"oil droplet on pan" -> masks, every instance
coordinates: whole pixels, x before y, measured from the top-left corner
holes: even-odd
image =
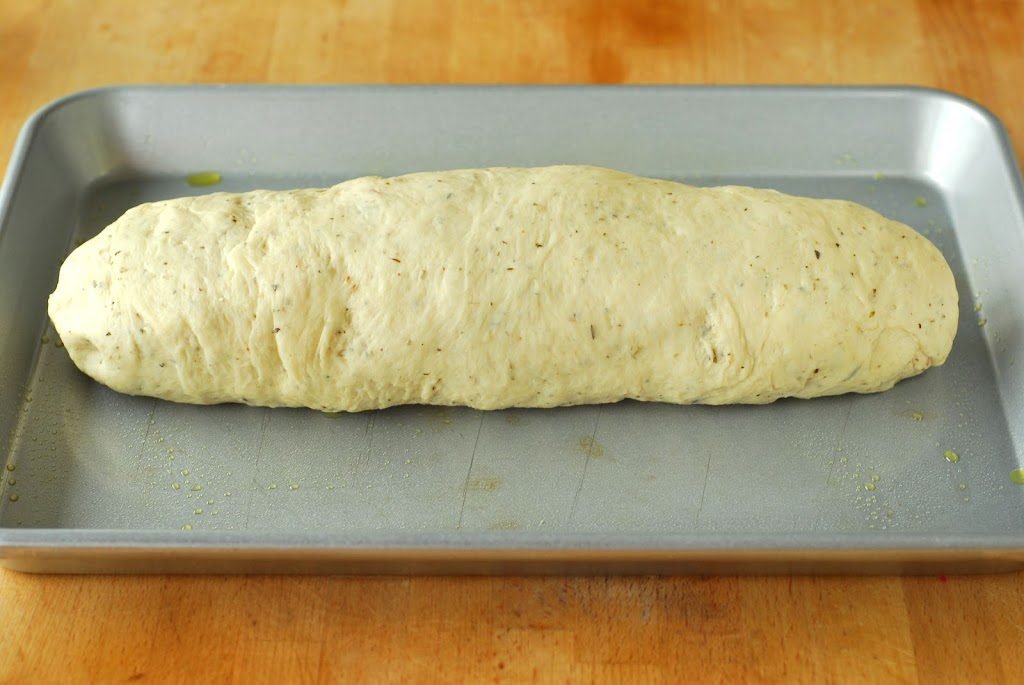
[[[220,172],[210,171],[202,171],[190,174],[186,177],[186,181],[190,186],[197,187],[204,187],[216,185],[220,183],[222,179]]]
[[[1009,477],[1012,482],[1019,485],[1024,485],[1024,468],[1019,468],[1010,472]]]
[[[580,438],[577,443],[577,450],[589,457],[599,458],[604,456],[605,451],[604,446],[589,435]]]
[[[956,451],[950,450],[946,450],[943,455],[946,460],[950,463],[954,464],[959,462],[960,457]]]

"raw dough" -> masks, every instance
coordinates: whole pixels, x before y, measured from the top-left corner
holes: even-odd
[[[958,297],[951,271],[937,248],[909,228],[851,202],[809,199],[743,187],[696,188],[595,167],[558,166],[542,168],[496,168],[360,178],[326,189],[213,194],[146,204],[133,209],[68,256],[49,302],[49,313],[74,363],[91,377],[121,392],[193,403],[239,402],[268,406],[304,406],[329,411],[360,411],[408,403],[463,405],[486,409],[616,402],[624,398],[677,403],[766,403],[781,398],[881,391],[946,359],[957,329]]]

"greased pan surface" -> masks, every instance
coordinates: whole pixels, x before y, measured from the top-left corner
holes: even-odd
[[[1024,376],[1016,361],[1024,312],[1018,275],[1024,272],[1024,233],[1019,176],[1004,130],[990,114],[952,95],[919,89],[686,87],[301,87],[119,87],[79,94],[46,107],[27,124],[17,145],[0,199],[0,417],[7,467],[0,497],[0,555],[7,566],[29,571],[558,572],[980,571],[1024,567],[1024,489],[1009,477],[1022,463]],[[860,202],[919,230],[939,245],[953,268],[961,294],[960,329],[948,362],[883,394],[779,402],[765,407],[686,407],[636,403],[544,410],[477,411],[413,406],[353,415],[236,406],[198,407],[117,395],[75,371],[47,321],[45,304],[63,257],[75,245],[139,202],[202,192],[329,185],[354,176],[464,167],[588,163],[702,185],[737,183]],[[191,187],[188,174],[216,170],[224,180],[214,187]]]

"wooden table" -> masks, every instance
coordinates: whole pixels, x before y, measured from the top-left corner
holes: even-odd
[[[651,682],[1020,682],[1024,616],[1024,576],[959,577],[577,578],[117,577],[38,577],[0,571],[0,616],[6,648],[0,666],[2,682],[299,682],[592,681]],[[1007,124],[1021,154],[1024,141],[1024,2],[860,0],[843,3],[756,0],[662,3],[461,0],[453,2],[311,0],[306,2],[182,0],[126,1],[0,0],[0,160],[7,160],[19,127],[32,111],[52,99],[81,88],[116,83],[282,82],[915,83],[954,90],[986,105]]]

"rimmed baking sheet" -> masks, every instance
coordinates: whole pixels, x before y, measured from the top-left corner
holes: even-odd
[[[1011,481],[1024,437],[1024,378],[1016,361],[1024,310],[1019,279],[1024,270],[1024,225],[1018,169],[1004,131],[994,118],[970,102],[937,91],[895,88],[591,87],[128,87],[85,92],[52,104],[29,121],[19,140],[0,200],[0,422],[8,467],[0,493],[0,561],[27,571],[224,571],[449,572],[978,571],[1024,567],[1024,488]],[[702,185],[738,183],[863,203],[916,228],[940,247],[953,267],[961,294],[960,329],[948,364],[878,395],[787,401],[763,407],[685,407],[627,402],[609,406],[492,412],[414,406],[341,416],[237,406],[195,407],[117,395],[76,372],[47,322],[44,304],[66,252],[136,203],[199,192],[328,185],[354,176],[476,166],[590,163]],[[191,187],[185,177],[203,169],[220,172],[216,187]]]

